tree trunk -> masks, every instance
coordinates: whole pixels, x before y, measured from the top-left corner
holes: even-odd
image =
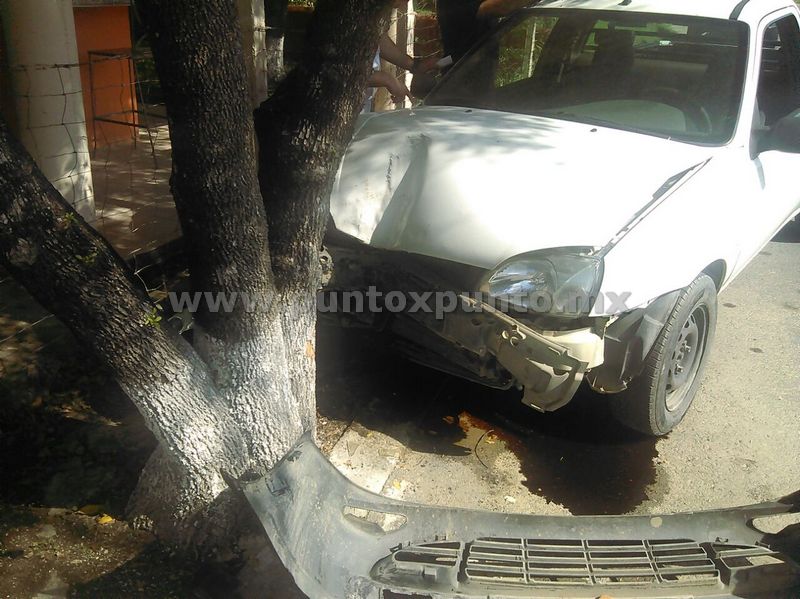
[[[298,440],[307,425],[300,416],[312,409],[291,396],[283,331],[271,272],[266,211],[258,187],[254,127],[247,92],[247,81],[234,1],[217,0],[199,5],[193,0],[147,0],[139,3],[148,29],[170,121],[173,168],[171,186],[187,246],[191,247],[189,267],[192,292],[220,294],[241,298],[231,312],[210,312],[206,304],[195,317],[195,346],[211,370],[216,386],[236,421],[248,432],[250,460],[269,469]],[[257,305],[248,307],[245,297]],[[313,396],[303,400],[313,403]]]
[[[328,201],[336,168],[352,132],[388,0],[320,0],[312,23],[310,41],[302,63],[258,112],[259,162],[256,157],[254,128],[234,0],[138,0],[137,5],[145,17],[165,98],[173,147],[172,189],[186,244],[193,292],[238,294],[232,311],[213,312],[201,303],[194,350],[161,320],[157,310],[122,259],[60,196],[0,121],[0,263],[43,305],[54,313],[114,374],[161,444],[144,470],[130,506],[134,514],[148,515],[161,537],[182,544],[217,545],[235,535],[243,509],[223,482],[222,469],[235,477],[269,469],[315,421],[314,398],[315,295],[320,283],[319,251],[329,212]]]
[[[283,78],[285,74],[284,48],[288,10],[288,0],[264,0],[267,25],[266,41],[267,61],[268,83],[270,88],[274,88]]]
[[[306,398],[314,396],[315,366],[316,293],[321,281],[319,253],[329,217],[329,199],[339,162],[352,135],[356,117],[363,105],[364,92],[374,53],[388,16],[388,0],[318,0],[309,29],[304,57],[274,93],[256,112],[256,130],[260,146],[259,177],[270,229],[269,240],[276,285],[284,309],[282,321],[286,331],[292,391],[303,405],[313,405]],[[304,422],[313,424],[315,413],[306,412]]]
[[[159,322],[158,312],[115,251],[70,210],[3,127],[0,184],[2,189],[0,251],[9,271],[77,334],[113,372],[144,416],[162,445],[147,464],[130,505],[133,514],[147,515],[163,538],[180,543],[221,542],[215,532],[228,530],[238,511],[221,492],[226,488],[220,470],[239,476],[249,469],[260,473],[270,468],[299,439],[313,410],[313,396],[304,397],[305,406],[292,397],[285,338],[271,272],[266,214],[258,186],[254,131],[234,1],[216,0],[201,3],[173,0],[139,3],[151,30],[155,58],[165,95],[173,145],[172,187],[187,246],[193,291],[245,296],[258,304],[255,311],[239,300],[231,312],[211,312],[205,305],[197,315],[196,352]]]
[[[162,446],[169,449],[171,472],[185,481],[185,493],[165,508],[176,522],[190,520],[226,487],[218,469],[224,463],[232,472],[243,471],[244,437],[221,401],[203,362],[179,335],[161,322],[156,308],[123,260],[66,202],[50,184],[21,145],[10,134],[4,121],[0,123],[0,263],[46,308],[56,315],[86,347],[92,349],[99,362],[107,366],[140,412]]]

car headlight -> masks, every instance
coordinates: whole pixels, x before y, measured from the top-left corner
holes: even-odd
[[[501,264],[484,279],[480,290],[490,299],[518,310],[573,317],[587,315],[594,305],[603,279],[603,259],[590,254],[591,250],[582,248],[558,248],[530,253],[512,258]]]

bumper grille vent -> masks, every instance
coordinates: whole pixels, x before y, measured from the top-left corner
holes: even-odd
[[[394,554],[394,560],[401,564],[420,564],[430,566],[436,566],[455,567],[460,559],[461,543],[439,542],[435,542],[411,546],[406,549],[401,549]]]
[[[614,588],[627,597],[644,589],[683,596],[716,597],[725,592],[738,596],[752,596],[754,590],[769,591],[796,587],[800,570],[790,559],[765,547],[681,539],[661,540],[615,540],[589,539],[579,540],[482,537],[469,542],[443,540],[400,547],[374,565],[372,573],[375,580],[398,587],[446,590],[482,596],[510,588],[522,598],[546,589],[551,593],[576,593],[594,597],[604,592],[615,596]]]
[[[654,541],[546,540],[484,538],[468,544],[465,554],[465,576],[470,582],[517,584],[541,586],[570,586],[591,585],[614,586],[638,585],[717,584],[719,580],[719,571],[704,549],[697,543],[687,540]]]

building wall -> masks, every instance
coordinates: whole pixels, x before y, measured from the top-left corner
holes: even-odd
[[[96,109],[98,116],[136,110],[135,91],[128,60],[103,60],[96,57],[92,68],[93,74],[91,85],[89,74],[89,50],[102,50],[130,49],[132,45],[129,10],[128,6],[95,6],[74,9],[75,24],[85,109],[90,147],[96,142],[98,147],[124,139],[132,139],[136,129],[123,125],[93,121]],[[126,122],[135,122],[135,115],[129,114],[116,114],[112,118]],[[92,90],[94,94],[94,109],[92,103]]]
[[[8,64],[7,51],[2,23],[0,20],[0,114],[15,135],[19,136],[14,96],[12,92],[12,79],[10,70]]]

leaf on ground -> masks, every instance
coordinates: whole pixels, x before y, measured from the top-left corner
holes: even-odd
[[[78,511],[83,514],[89,516],[96,516],[102,513],[104,509],[104,506],[96,504],[89,504],[80,508]]]
[[[114,522],[114,518],[106,514],[103,514],[96,519],[96,522],[101,525],[106,525],[111,523]]]

